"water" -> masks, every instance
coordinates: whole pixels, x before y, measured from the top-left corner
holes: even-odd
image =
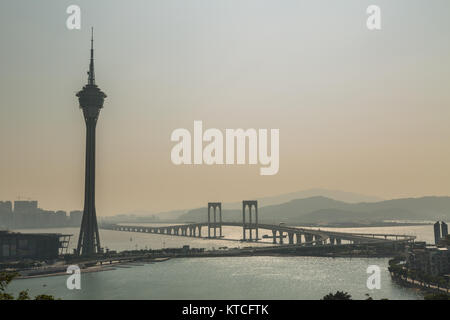
[[[30,295],[50,294],[63,299],[319,299],[330,292],[341,290],[347,291],[356,299],[364,299],[367,292],[375,299],[419,299],[423,298],[415,291],[400,287],[391,281],[387,268],[388,259],[369,259],[359,258],[355,259],[304,257],[232,257],[228,258],[186,258],[172,259],[167,261],[124,269],[120,268],[110,271],[81,274],[81,290],[67,290],[66,285],[67,276],[57,276],[13,281],[7,291],[16,293],[25,288],[30,289]],[[381,267],[381,290],[369,290],[366,286],[367,276],[366,267],[373,264]]]
[[[367,292],[375,299],[385,298],[392,299],[422,299],[421,295],[414,290],[403,288],[392,282],[387,269],[389,259],[371,258],[280,257],[228,257],[226,258],[183,258],[128,268],[116,268],[115,270],[82,274],[82,289],[70,291],[66,287],[67,276],[61,276],[16,280],[11,283],[8,291],[15,293],[27,288],[32,295],[43,294],[50,294],[63,299],[320,299],[327,293],[342,290],[349,292],[355,299],[364,299]],[[240,247],[249,245],[237,241],[221,240],[212,240],[141,233],[100,230],[102,246],[117,251],[135,249],[189,246],[199,248]],[[432,226],[417,226],[352,228],[320,228],[324,230],[335,230],[345,232],[407,234],[417,236],[417,240],[431,242],[433,238]],[[367,276],[366,271],[368,266],[374,264],[381,267],[381,290],[369,290],[366,286]],[[75,248],[79,229],[74,228],[54,229],[20,230],[22,232],[54,232],[74,234],[69,248]],[[242,229],[238,227],[223,227],[224,237],[231,239],[239,239],[242,235]],[[264,243],[251,245],[264,246],[272,243],[268,238]],[[260,230],[260,235],[269,234],[269,231]]]

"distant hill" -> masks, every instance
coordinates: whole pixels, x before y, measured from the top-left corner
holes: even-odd
[[[365,224],[387,220],[397,219],[404,220],[450,220],[450,197],[432,197],[410,198],[388,200],[376,202],[370,202],[350,203],[336,200],[321,196],[317,196],[301,199],[296,199],[285,203],[260,207],[259,210],[259,218],[260,222],[272,223],[278,223],[282,222],[289,223],[326,224],[347,223],[361,223]],[[197,222],[207,220],[207,208],[198,208],[187,212],[179,217],[179,220]],[[241,209],[223,210],[223,221],[242,221],[242,216]]]
[[[206,206],[201,208],[193,209],[182,215],[177,219],[184,222],[207,222],[207,210]],[[222,220],[230,222],[235,221],[242,221],[242,210],[229,210],[222,208]],[[211,216],[211,221],[213,221],[213,210]],[[219,218],[218,213],[215,217]]]
[[[175,210],[171,211],[155,213],[146,211],[135,211],[123,214],[118,214],[113,216],[105,217],[103,218],[113,223],[118,222],[116,221],[123,222],[148,222],[147,220],[151,219],[156,220],[163,221],[167,221],[174,220],[178,218],[190,210]]]
[[[257,198],[259,207],[263,207],[273,205],[286,203],[292,200],[320,196],[349,203],[372,202],[381,201],[382,199],[376,197],[347,192],[337,190],[321,189],[317,188],[283,194],[275,196]],[[149,216],[153,216],[162,221],[178,219],[183,220],[182,216],[188,212],[195,218],[197,214],[206,216],[206,209],[195,209],[177,210],[155,213],[156,212],[136,211],[125,214],[117,215],[116,218],[126,221],[140,219],[144,219]],[[239,215],[238,210],[241,212],[242,202],[234,202],[232,203],[223,203],[222,207],[229,210],[227,218],[232,217],[234,221]]]
[[[263,197],[256,198],[260,207],[263,207],[271,205],[280,204],[288,202],[292,200],[308,198],[320,196],[325,197],[332,199],[349,203],[372,202],[376,202],[384,200],[377,197],[359,194],[357,193],[334,190],[315,188],[317,189],[311,189],[300,191],[283,194],[275,196]],[[229,209],[240,209],[243,203],[239,202],[234,202],[232,203],[224,203],[223,206]]]

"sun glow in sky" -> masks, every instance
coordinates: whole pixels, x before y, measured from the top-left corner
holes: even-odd
[[[91,24],[95,27],[96,82],[107,95],[97,127],[97,214],[102,216],[138,210],[159,211],[203,206],[209,201],[229,202],[319,187],[360,193],[386,198],[450,194],[450,3],[446,0],[423,1],[413,0],[340,1],[326,0],[244,0],[76,1],[81,8],[82,30],[68,30],[65,25],[66,9],[73,1],[18,1],[0,2],[1,75],[0,82],[0,200],[15,200],[18,195],[39,200],[42,208],[72,210],[83,207],[85,125],[75,95],[87,81]],[[260,176],[258,165],[210,166],[176,166],[170,161],[171,132],[179,127],[193,131],[194,120],[202,120],[205,128],[280,129],[280,169],[275,176]],[[366,7],[377,3],[382,9],[382,31],[368,31],[366,27]]]

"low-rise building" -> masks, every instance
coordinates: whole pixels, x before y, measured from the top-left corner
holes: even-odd
[[[55,259],[67,249],[68,243],[71,235],[66,235],[54,233],[41,233],[43,234],[35,233],[20,233],[4,231],[0,231],[0,261],[24,259],[24,258],[35,259]]]

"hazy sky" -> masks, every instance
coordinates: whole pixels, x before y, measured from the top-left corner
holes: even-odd
[[[450,1],[372,0],[214,0],[46,1],[2,0],[0,4],[0,149],[0,200],[15,200],[19,196],[37,199],[44,209],[80,210],[83,206],[85,126],[75,93],[86,83],[89,54],[89,28],[95,26],[96,72],[97,85],[108,95],[97,126],[97,213],[101,216],[138,210],[158,211],[203,206],[209,201],[236,201],[318,187],[356,192],[385,198],[450,194]],[[170,160],[170,133],[177,128],[193,129],[193,120],[202,120],[205,128],[280,128],[280,171],[274,176],[259,176],[259,166],[174,166]],[[366,27],[366,7],[371,4],[380,5],[382,12],[382,31],[369,31]],[[66,29],[66,9],[71,3],[81,6],[82,30]]]

